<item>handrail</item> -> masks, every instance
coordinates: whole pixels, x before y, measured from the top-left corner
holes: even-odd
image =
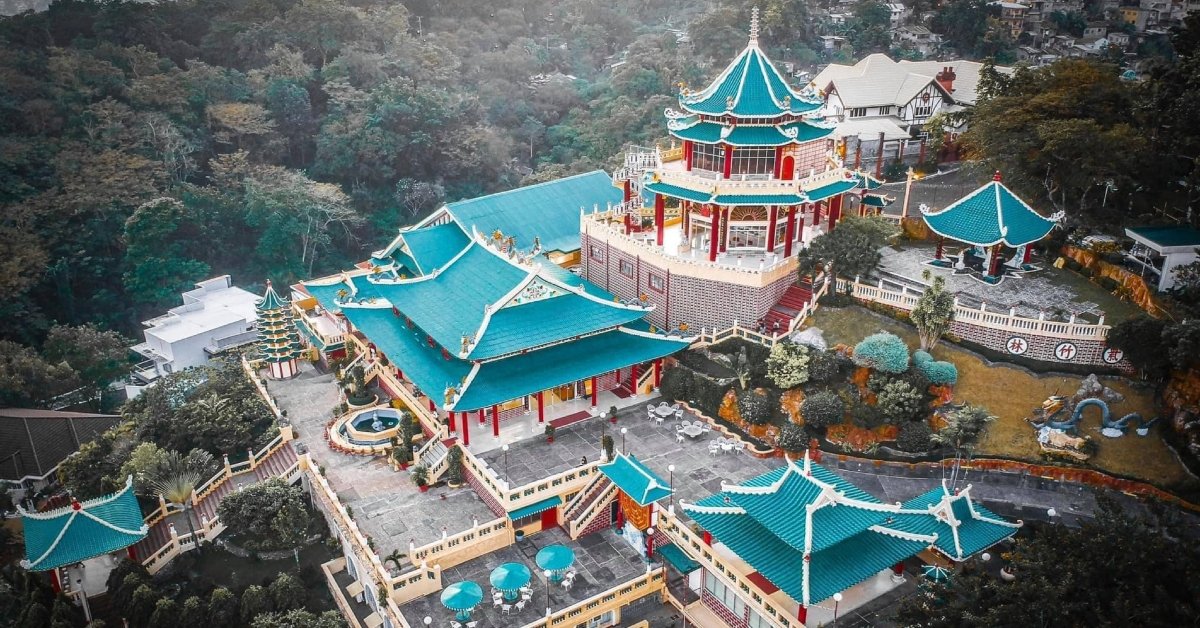
[[[615,483],[609,483],[587,505],[579,516],[569,520],[570,534],[571,538],[578,538],[582,532],[591,524],[593,520],[603,512],[603,508],[609,503],[609,497],[617,491],[617,487]]]

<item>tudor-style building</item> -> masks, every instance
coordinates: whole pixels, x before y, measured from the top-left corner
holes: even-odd
[[[614,182],[624,190],[625,202],[601,212],[583,214],[581,226],[583,276],[625,299],[643,300],[658,307],[647,318],[660,328],[676,329],[683,325],[724,328],[736,321],[751,327],[761,320],[786,329],[812,295],[808,287],[796,287],[796,255],[805,242],[833,227],[843,212],[860,210],[857,189],[869,184],[866,178],[843,167],[832,138],[833,126],[821,118],[822,103],[813,90],[794,90],[757,44],[757,17],[753,18],[748,46],[706,87],[700,91],[681,90],[677,109],[666,110],[668,132],[680,142],[670,151],[632,149],[626,156],[626,166],[614,174]]]

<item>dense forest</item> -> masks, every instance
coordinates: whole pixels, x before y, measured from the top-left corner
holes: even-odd
[[[0,311],[23,324],[4,326],[0,339],[39,345],[51,326],[91,323],[133,335],[141,318],[177,302],[179,291],[208,276],[230,272],[241,286],[290,281],[343,267],[441,203],[613,164],[625,144],[665,140],[662,114],[680,83],[697,84],[744,44],[750,4],[693,2],[500,0],[494,1],[189,0],[156,4],[62,0],[41,13],[0,20],[0,286],[6,294]],[[777,56],[811,56],[806,5],[800,0],[762,1],[764,39]]]

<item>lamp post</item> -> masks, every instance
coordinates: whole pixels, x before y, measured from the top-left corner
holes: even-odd
[[[509,475],[508,458],[509,444],[503,444],[502,449],[504,458],[505,476],[505,482],[510,483]]]
[[[626,435],[628,430],[625,426],[620,429],[622,437],[622,454],[627,453],[626,444]]]
[[[646,541],[645,546],[646,556],[646,560],[648,564],[652,562],[652,558],[654,547],[654,538],[655,530],[652,526],[646,529]]]
[[[432,617],[430,616],[425,616],[422,621],[425,626],[430,626],[432,623]]]
[[[838,618],[838,614],[839,606],[840,602],[843,598],[842,594],[839,592],[832,595],[835,602],[834,618],[833,621],[836,624]]]
[[[669,479],[669,487],[671,491],[669,501],[669,506],[673,514],[673,474],[675,470],[675,465],[671,464],[668,465]]]
[[[547,589],[546,596],[547,594],[546,607],[546,615],[548,618],[551,614],[551,579],[553,572],[548,569],[543,572],[546,580]]]

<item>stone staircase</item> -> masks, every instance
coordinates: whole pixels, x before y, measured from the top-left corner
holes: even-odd
[[[607,512],[607,505],[616,496],[617,488],[605,475],[599,473],[565,506],[563,519],[564,526],[573,538],[577,538],[592,531],[590,527],[599,517]]]
[[[448,454],[451,447],[457,442],[455,438],[443,440],[433,440],[417,452],[416,462],[426,467],[429,471],[429,484],[435,483],[448,468]]]
[[[813,297],[812,284],[808,279],[789,287],[776,304],[772,306],[764,318],[767,331],[772,333],[775,328],[773,323],[778,322],[780,332],[787,330],[794,319],[800,315],[806,305],[812,301]]]

